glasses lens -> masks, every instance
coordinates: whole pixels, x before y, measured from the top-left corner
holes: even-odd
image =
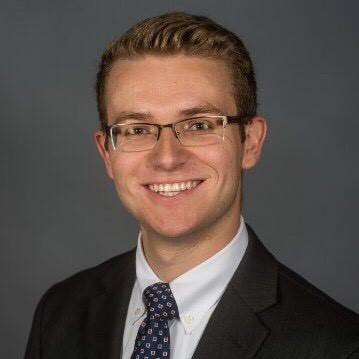
[[[204,146],[208,145],[215,144],[223,140],[223,117],[221,116],[216,117],[201,117],[189,119],[180,122],[176,124],[176,131],[181,142],[185,146]]]
[[[158,135],[158,131],[157,127],[149,124],[141,123],[134,123],[130,124],[120,124],[114,125],[111,129],[111,138],[113,146],[116,150],[118,148],[123,151],[128,152],[141,151],[151,149],[156,143]]]

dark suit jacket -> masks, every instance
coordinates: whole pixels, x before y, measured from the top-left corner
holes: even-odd
[[[192,359],[240,359],[255,358],[322,359],[359,358],[359,322],[358,315],[343,307],[311,285],[299,276],[278,262],[262,245],[252,230],[248,226],[249,236],[249,245],[240,265],[233,277],[209,322]],[[111,259],[96,267],[81,272],[49,289],[40,302],[36,311],[27,349],[24,359],[121,359],[121,347],[128,304],[135,279],[135,250]]]

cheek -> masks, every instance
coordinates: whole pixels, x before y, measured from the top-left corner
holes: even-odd
[[[232,142],[228,142],[221,145],[216,148],[212,148],[210,152],[208,148],[202,148],[200,153],[198,153],[198,157],[202,159],[202,161],[212,168],[213,172],[219,180],[228,178],[235,179],[240,175],[241,169],[242,155],[241,148],[231,141]]]
[[[135,162],[131,160],[128,156],[124,157],[120,156],[119,157],[113,158],[111,162],[111,166],[113,175],[113,179],[116,187],[120,192],[126,191],[129,182],[131,182],[134,177],[136,167]]]

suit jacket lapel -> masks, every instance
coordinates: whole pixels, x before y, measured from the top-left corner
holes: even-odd
[[[212,316],[207,326],[194,355],[192,359],[224,358],[228,359],[233,358],[252,358],[268,334],[268,331],[248,305],[243,301],[233,288],[228,288]]]
[[[86,348],[88,352],[86,357],[92,359],[100,359],[104,358],[113,359],[117,359],[121,358],[122,352],[122,341],[128,305],[135,280],[135,251],[131,251],[122,258],[114,266],[110,264],[111,270],[103,274],[102,281],[103,288],[101,293],[96,296],[90,301],[88,309],[87,338]]]
[[[251,228],[247,225],[249,236],[249,243],[245,254],[239,266],[220,301],[211,317],[194,354],[193,359],[227,358],[225,359],[238,358],[244,359],[254,357],[270,332],[265,326],[257,313],[262,311],[276,303],[277,299],[277,262],[259,241]]]

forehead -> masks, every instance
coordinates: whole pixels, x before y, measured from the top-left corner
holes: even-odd
[[[202,106],[211,106],[222,109],[227,114],[235,114],[236,109],[230,73],[227,66],[223,60],[181,55],[157,56],[152,55],[134,59],[121,59],[116,62],[109,74],[106,86],[106,105],[109,122],[120,111],[139,111],[151,113],[158,117],[162,115],[167,116],[186,108]]]

